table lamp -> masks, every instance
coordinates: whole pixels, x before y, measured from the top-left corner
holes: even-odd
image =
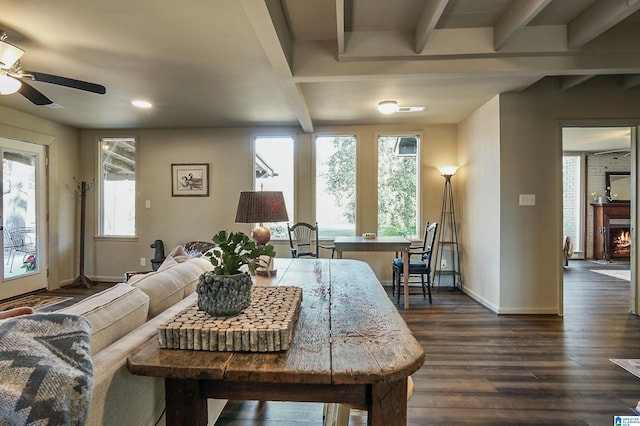
[[[271,237],[270,231],[263,223],[283,222],[288,221],[288,216],[282,191],[241,191],[235,221],[237,223],[246,223],[259,224],[251,232],[251,238],[259,245],[265,245],[270,241]],[[272,266],[272,259],[269,259],[269,265],[266,272],[267,276],[276,273]]]
[[[288,216],[282,191],[244,191],[240,193],[235,223],[249,223],[260,224],[251,231],[251,238],[258,244],[262,245],[267,244],[270,240],[270,230],[263,225],[264,223],[283,222],[288,221]]]

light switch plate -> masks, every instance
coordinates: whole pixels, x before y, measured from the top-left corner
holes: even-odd
[[[519,197],[519,205],[522,206],[535,206],[536,202],[536,195],[534,194],[520,194]]]

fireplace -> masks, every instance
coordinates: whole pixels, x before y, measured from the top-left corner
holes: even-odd
[[[593,204],[594,212],[594,233],[593,258],[598,260],[625,259],[630,259],[630,250],[631,246],[630,231],[630,203],[615,203]]]
[[[629,259],[631,252],[630,253],[631,246],[630,227],[619,227],[609,226],[609,240],[608,244],[609,248],[608,252],[611,258],[624,258]]]

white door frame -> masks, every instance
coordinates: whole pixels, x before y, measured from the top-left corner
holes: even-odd
[[[26,274],[5,278],[4,269],[6,265],[4,260],[0,266],[0,299],[4,299],[46,288],[48,287],[48,234],[47,213],[48,209],[47,202],[47,146],[0,137],[0,152],[9,151],[21,151],[37,155],[38,161],[36,172],[36,224],[37,233],[36,248],[36,257],[38,264],[37,270]],[[3,189],[4,182],[0,182],[0,189]],[[2,208],[0,203],[0,213],[4,214]],[[0,164],[0,177],[2,174],[2,168]]]

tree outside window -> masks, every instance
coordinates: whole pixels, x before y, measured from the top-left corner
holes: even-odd
[[[332,239],[337,236],[355,235],[356,205],[356,138],[352,136],[318,136],[315,141],[316,173],[316,220],[318,224],[320,238]]]
[[[378,235],[389,236],[404,236],[410,238],[415,238],[419,235],[417,231],[418,225],[418,157],[419,138],[415,136],[398,136],[379,136],[378,141]]]

